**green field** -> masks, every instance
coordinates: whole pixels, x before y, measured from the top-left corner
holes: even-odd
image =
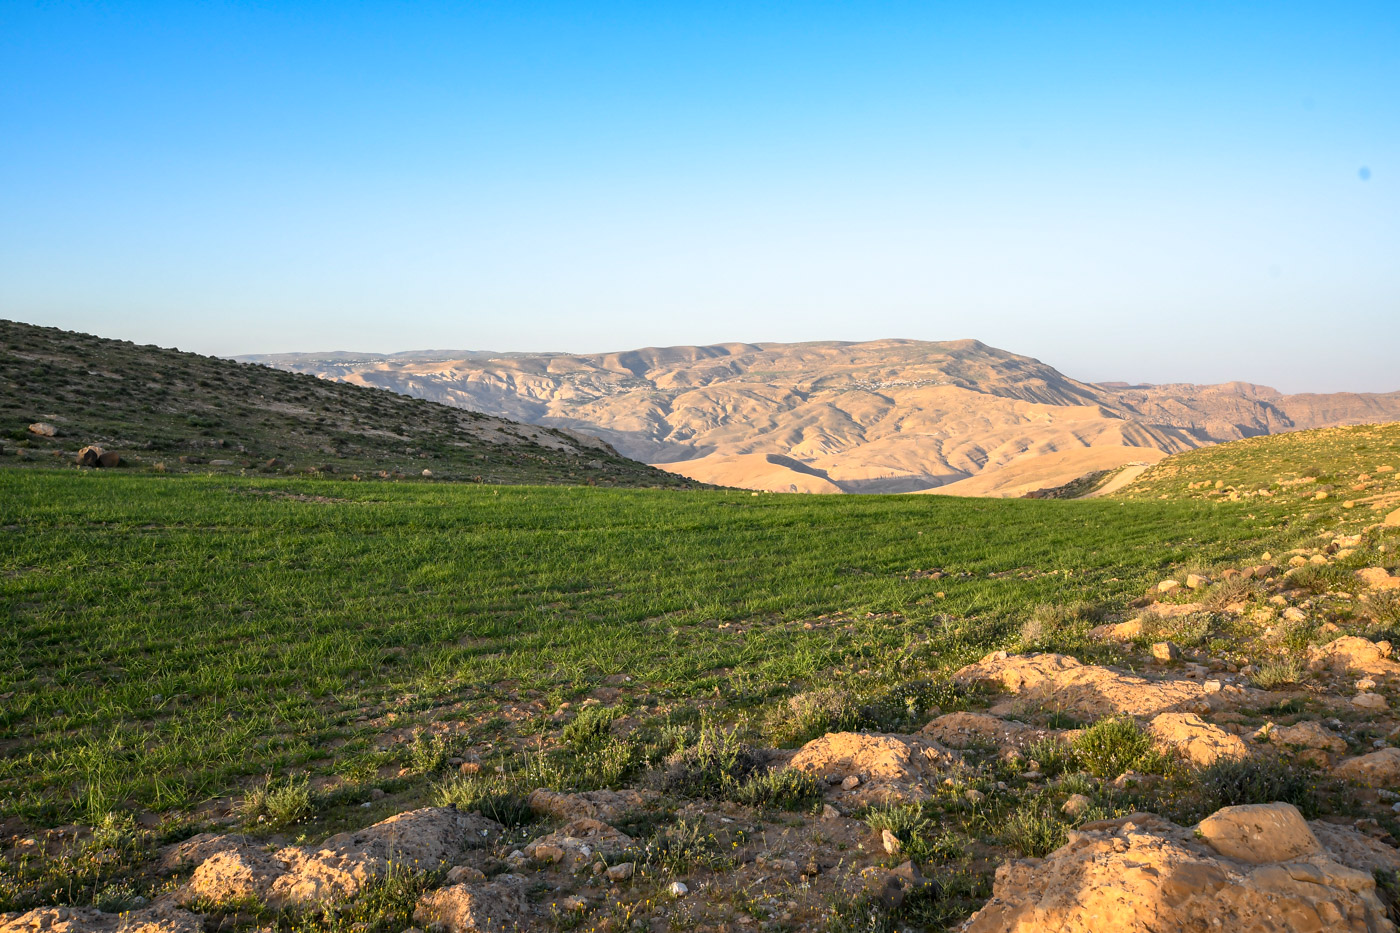
[[[367,483],[285,477],[167,476],[61,470],[0,470],[0,699],[0,810],[43,824],[98,817],[113,808],[186,809],[212,796],[238,793],[262,776],[300,769],[352,786],[374,780],[411,754],[401,737],[412,724],[451,723],[457,747],[473,742],[504,758],[553,745],[550,713],[608,683],[620,690],[619,705],[646,722],[673,722],[702,713],[735,723],[835,675],[929,677],[1016,638],[1022,621],[1039,605],[1086,603],[1092,612],[1121,610],[1171,567],[1254,559],[1261,550],[1375,519],[1336,508],[1300,509],[1297,496],[1231,501],[1128,499],[1077,502],[926,497],[807,497],[727,492]]]

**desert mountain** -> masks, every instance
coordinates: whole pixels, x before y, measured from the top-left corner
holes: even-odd
[[[1400,394],[1287,395],[1253,384],[1131,386],[1080,382],[1035,359],[967,340],[936,342],[891,339],[859,343],[729,344],[644,349],[595,355],[430,351],[382,356],[341,353],[267,355],[242,358],[354,384],[384,388],[501,417],[598,435],[625,455],[706,482],[779,491],[914,492],[1007,496],[1069,481],[1088,472],[1156,460],[1170,453],[1245,437],[1316,427],[1400,419]]]

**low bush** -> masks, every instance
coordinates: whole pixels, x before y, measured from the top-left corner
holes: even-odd
[[[293,776],[280,783],[268,776],[264,783],[248,792],[239,809],[239,814],[246,822],[264,824],[275,829],[286,828],[314,812],[314,797],[309,785],[309,777],[303,776],[299,779]]]
[[[1112,779],[1130,770],[1149,772],[1162,770],[1166,761],[1154,748],[1153,739],[1130,716],[1117,716],[1101,720],[1083,731],[1072,743],[1079,763],[1098,778]]]

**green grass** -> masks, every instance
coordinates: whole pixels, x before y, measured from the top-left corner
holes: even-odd
[[[719,698],[734,716],[834,673],[905,665],[936,675],[996,647],[1015,647],[1024,623],[1042,604],[1126,605],[1174,564],[1255,559],[1259,551],[1365,516],[1320,510],[1306,518],[1284,502],[974,500],[931,497],[819,497],[579,488],[365,483],[287,477],[167,476],[68,470],[0,470],[0,748],[0,808],[44,822],[99,816],[116,807],[177,808],[249,787],[266,774],[372,773],[415,725],[441,719],[463,726],[462,742],[491,741],[501,754],[559,705],[621,678],[638,717],[681,716],[690,705]],[[861,721],[911,724],[926,704],[917,696],[889,696]],[[600,744],[591,782],[603,782],[637,763]],[[439,768],[444,748],[396,758]],[[915,573],[930,566],[950,573],[937,581]]]

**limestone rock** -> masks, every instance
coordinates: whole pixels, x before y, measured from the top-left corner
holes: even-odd
[[[1299,852],[1283,862],[1245,861],[1223,855],[1194,836],[1191,830],[1146,814],[1089,824],[1070,834],[1069,842],[1043,859],[1012,860],[997,868],[993,898],[966,923],[962,933],[1108,933],[1159,933],[1166,930],[1228,930],[1234,933],[1293,933],[1325,930],[1329,933],[1380,933],[1393,930],[1368,869],[1340,861],[1352,852],[1325,849],[1296,812],[1258,820],[1259,830],[1281,830],[1293,845],[1280,845],[1271,837],[1262,844],[1268,852]],[[1297,840],[1312,841],[1304,855]],[[1229,824],[1236,827],[1249,822],[1230,818]]]
[[[1083,664],[1068,656],[1053,654],[1010,656],[1003,652],[996,652],[954,673],[954,680],[962,684],[986,683],[999,687],[1014,695],[1017,703],[994,706],[992,712],[1009,711],[1021,703],[1038,704],[1044,708],[1060,709],[1083,718],[1095,718],[1124,713],[1141,718],[1149,718],[1164,712],[1203,712],[1211,710],[1211,702],[1202,684],[1183,678],[1148,679],[1137,675],[1121,673],[1105,667]]]
[[[1094,627],[1088,632],[1092,638],[1118,641],[1130,641],[1142,636],[1144,631],[1143,619],[1140,617],[1114,624],[1107,624]]]
[[[442,888],[426,893],[420,898],[413,915],[414,922],[425,927],[439,926],[448,933],[472,933],[477,930],[486,933],[507,933],[521,928],[522,917],[527,909],[525,894],[526,880],[521,877],[506,873],[487,883],[465,883]]]
[[[1400,588],[1400,577],[1393,576],[1386,569],[1379,567],[1369,567],[1356,571],[1356,576],[1369,587],[1378,590],[1391,590]]]
[[[871,734],[844,732],[827,734],[804,745],[791,759],[790,767],[824,779],[857,777],[860,785],[853,795],[864,803],[880,803],[896,800],[922,799],[929,796],[923,782],[931,779],[937,770],[953,761],[953,754],[933,740],[922,736]]]
[[[79,466],[90,467],[97,467],[101,458],[105,452],[102,447],[94,445],[90,445],[82,448],[78,451],[77,458],[77,462]]]
[[[219,901],[253,896],[275,907],[347,899],[356,895],[367,883],[387,875],[392,863],[413,864],[422,869],[433,869],[450,862],[467,847],[484,845],[500,835],[501,826],[478,815],[447,808],[426,808],[399,814],[358,832],[333,835],[317,847],[286,847],[274,854],[242,842],[227,848],[208,839],[200,844],[204,851],[218,850],[199,865],[178,896],[183,904],[201,898]]]
[[[105,913],[94,908],[56,907],[38,908],[19,915],[0,915],[0,933],[204,933],[203,919],[189,912],[161,904],[142,909],[120,913]]]
[[[524,853],[528,856],[546,861],[567,861],[575,865],[591,861],[597,853],[614,853],[626,850],[633,842],[632,838],[599,820],[582,818],[570,822],[557,831],[538,838],[524,847]]]
[[[1372,753],[1347,759],[1339,763],[1333,770],[1334,776],[1367,786],[1392,788],[1400,784],[1400,748],[1388,747]]]
[[[947,747],[961,749],[976,745],[993,744],[1003,749],[1010,747],[1019,748],[1056,733],[1052,730],[1043,729],[1012,720],[1007,720],[984,713],[956,712],[937,717],[920,730],[920,734],[930,737]]]
[[[1290,726],[1273,728],[1270,734],[1270,741],[1278,745],[1308,748],[1337,753],[1346,752],[1347,743],[1320,723],[1309,720]]]
[[[1310,647],[1308,653],[1308,667],[1314,671],[1331,671],[1338,674],[1353,672],[1382,675],[1400,673],[1400,665],[1391,659],[1393,651],[1390,641],[1373,642],[1357,636],[1344,636],[1325,645]]]
[[[59,432],[55,426],[49,423],[43,422],[38,422],[28,425],[28,431],[38,436],[49,437],[53,437],[58,436]]]
[[[1200,822],[1197,828],[1198,835],[1219,854],[1239,861],[1260,863],[1288,861],[1320,852],[1322,847],[1297,809],[1286,803],[1273,803],[1225,807]]]
[[[1243,758],[1249,756],[1249,750],[1243,739],[1203,720],[1200,716],[1193,713],[1163,713],[1152,719],[1149,725],[1149,730],[1160,744],[1177,751],[1194,764],[1201,766],[1207,766],[1222,758]]]
[[[1179,647],[1170,642],[1159,642],[1151,645],[1151,653],[1154,659],[1165,662],[1165,661],[1178,660],[1181,656],[1181,651]]]
[[[527,801],[534,812],[566,820],[586,818],[609,822],[622,818],[627,812],[639,809],[647,802],[648,796],[636,790],[601,790],[570,794],[559,793],[542,788],[531,792]]]

